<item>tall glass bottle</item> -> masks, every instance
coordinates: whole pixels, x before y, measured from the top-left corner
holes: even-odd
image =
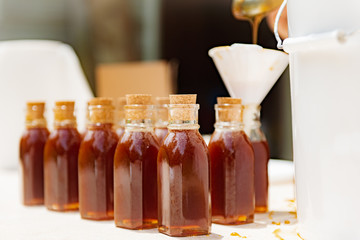
[[[127,101],[125,108],[126,122],[125,131],[120,140],[116,149],[114,161],[114,191],[115,203],[114,214],[116,226],[131,229],[138,229],[153,228],[157,227],[158,223],[157,178],[157,157],[159,148],[159,144],[154,132],[153,122],[154,116],[154,111],[151,99],[151,95],[139,94],[126,95]]]
[[[54,114],[54,129],[51,133],[46,143],[44,153],[44,175],[45,183],[44,187],[45,191],[45,205],[49,210],[62,211],[78,209],[78,155],[81,142],[81,136],[77,130],[76,119],[74,112],[74,107],[75,103],[72,101],[60,101],[55,103]]]
[[[116,132],[120,139],[125,130],[125,112],[124,107],[126,104],[126,98],[124,97],[119,97],[117,101],[116,112],[115,120],[116,122],[115,126]]]
[[[254,152],[251,143],[243,129],[241,99],[222,97],[217,99],[218,103],[215,105],[216,117],[215,130],[209,143],[209,150],[211,162],[211,174],[212,222],[222,224],[237,224],[252,223],[254,219],[255,204],[254,181]]]
[[[245,131],[249,137],[253,147],[255,156],[255,212],[261,213],[263,212],[267,212],[268,208],[268,164],[270,156],[268,143],[264,134],[262,130],[261,131],[260,112],[261,108],[260,105],[254,104],[248,104],[250,105],[245,105],[244,114]]]
[[[169,98],[167,97],[157,97],[156,100],[156,117],[155,130],[155,134],[157,137],[160,143],[161,143],[167,134],[168,132],[167,126],[168,124],[168,110]]]
[[[199,132],[198,117],[198,112],[199,106],[196,102],[196,95],[170,95],[168,134],[164,140],[158,154],[158,169],[159,213],[159,232],[172,236],[187,236],[209,234],[211,226],[210,183],[209,180],[209,153],[205,142]]]
[[[44,116],[45,102],[27,102],[26,123],[26,129],[21,138],[20,143],[20,160],[22,179],[22,200],[24,205],[40,205],[44,203],[44,177],[43,173],[44,171],[43,166],[44,158],[43,160],[44,147],[49,134]]]
[[[89,120],[86,133],[80,146],[79,155],[79,205],[81,217],[86,219],[95,220],[106,220],[113,219],[113,207],[114,202],[113,191],[113,163],[116,146],[119,138],[113,129],[114,115],[114,108],[112,100],[107,98],[94,98],[89,103]]]

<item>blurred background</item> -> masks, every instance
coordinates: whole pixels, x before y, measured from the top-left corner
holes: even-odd
[[[68,44],[73,47],[79,58],[85,74],[94,93],[98,93],[97,84],[97,68],[105,64],[124,63],[139,61],[165,60],[172,63],[173,69],[174,88],[177,93],[198,93],[198,102],[201,106],[199,120],[201,126],[200,131],[204,134],[212,134],[215,119],[214,106],[217,96],[229,96],[227,91],[211,59],[208,55],[208,50],[213,47],[227,45],[234,43],[251,43],[251,29],[248,22],[235,20],[231,12],[231,0],[77,0],[0,0],[0,40],[37,39],[57,40]],[[262,103],[262,119],[263,129],[268,139],[272,158],[292,159],[291,113],[290,104],[289,74],[287,69]],[[258,44],[266,48],[276,49],[275,38],[264,19],[260,24]]]

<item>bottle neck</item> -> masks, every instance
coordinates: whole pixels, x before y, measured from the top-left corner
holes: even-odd
[[[168,129],[199,129],[200,127],[198,123],[198,115],[199,105],[197,104],[170,104],[169,107],[169,122]]]
[[[46,118],[38,118],[40,119],[36,119],[26,120],[26,121],[25,125],[27,129],[34,128],[45,128],[47,127],[47,123],[45,119]]]
[[[243,106],[240,104],[216,104],[215,107],[216,115],[216,119],[215,128],[220,130],[242,130],[244,126],[243,121]]]
[[[110,125],[112,126],[114,122],[114,107],[111,105],[90,105],[88,108],[88,121],[87,125],[90,126],[99,126],[106,125],[106,126]]]
[[[55,129],[64,128],[76,128],[77,126],[76,120],[72,119],[66,119],[62,120],[55,120],[54,123],[54,127]]]
[[[150,119],[139,119],[135,120],[129,119],[126,122],[125,127],[125,131],[152,131],[154,130],[153,121]]]
[[[125,130],[128,131],[153,131],[154,125],[155,110],[153,105],[126,105],[125,108]]]

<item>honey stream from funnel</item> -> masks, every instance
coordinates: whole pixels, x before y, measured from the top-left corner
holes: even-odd
[[[261,21],[266,15],[268,13],[274,10],[281,5],[283,0],[233,0],[232,7],[232,12],[234,17],[239,20],[247,20],[250,22],[252,29],[252,43],[256,45],[258,38],[258,31],[259,25]]]

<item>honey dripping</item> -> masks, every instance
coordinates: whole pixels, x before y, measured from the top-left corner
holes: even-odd
[[[160,143],[161,143],[167,134],[168,132],[167,126],[168,124],[168,106],[170,102],[170,101],[168,97],[157,97],[156,100],[156,117],[155,130],[155,134],[157,137]]]
[[[125,130],[125,112],[124,107],[126,104],[126,98],[124,97],[119,97],[117,101],[115,119],[116,124],[115,125],[116,133],[120,139]]]
[[[255,0],[257,1],[251,0],[233,0],[232,7],[232,12],[234,17],[239,20],[249,20],[252,30],[252,43],[256,45],[258,38],[258,33],[259,25],[266,14],[274,10],[282,4],[283,0]]]
[[[44,147],[48,137],[49,132],[46,126],[46,121],[44,117],[45,102],[27,102],[26,123],[26,129],[21,138],[20,143],[20,160],[22,180],[22,201],[24,205],[40,205],[44,203],[44,170],[43,166],[44,158],[43,160]]]
[[[216,100],[219,102],[215,105],[216,117],[215,130],[209,143],[209,150],[211,162],[211,178],[212,222],[222,224],[239,224],[252,223],[254,219],[255,204],[254,200],[254,153],[250,141],[245,133],[243,129],[241,99],[221,97]]]
[[[127,104],[125,107],[125,114],[126,120],[125,131],[118,144],[115,152],[114,165],[115,205],[114,214],[116,226],[131,229],[137,229],[156,228],[158,223],[157,216],[158,207],[157,196],[157,156],[159,148],[159,144],[154,132],[153,124],[154,118],[154,107],[151,100],[151,95],[143,94],[134,94],[130,95],[126,95]]]
[[[245,105],[244,114],[244,120],[246,132],[249,137],[252,144],[254,150],[255,162],[255,212],[259,213],[268,212],[268,164],[270,156],[268,143],[264,134],[261,129],[260,114],[260,105],[253,104]]]
[[[172,236],[182,236],[205,235],[210,233],[211,218],[210,195],[209,173],[210,169],[209,162],[209,153],[205,142],[199,132],[198,117],[198,113],[199,105],[196,104],[196,95],[170,95],[168,134],[163,141],[158,154],[158,174],[159,208],[159,232]]]
[[[95,98],[89,101],[89,118],[86,133],[80,147],[79,154],[79,205],[81,217],[86,219],[97,220],[102,220],[113,219],[113,209],[114,205],[113,192],[113,165],[114,155],[118,139],[117,134],[113,131],[114,111],[112,100],[107,98]]]
[[[66,101],[62,102],[56,102],[54,110],[54,129],[51,133],[46,143],[44,153],[44,175],[45,201],[45,205],[49,210],[62,211],[78,209],[78,154],[81,141],[81,137],[76,127],[76,119],[74,113],[74,107],[75,103],[72,101]]]

